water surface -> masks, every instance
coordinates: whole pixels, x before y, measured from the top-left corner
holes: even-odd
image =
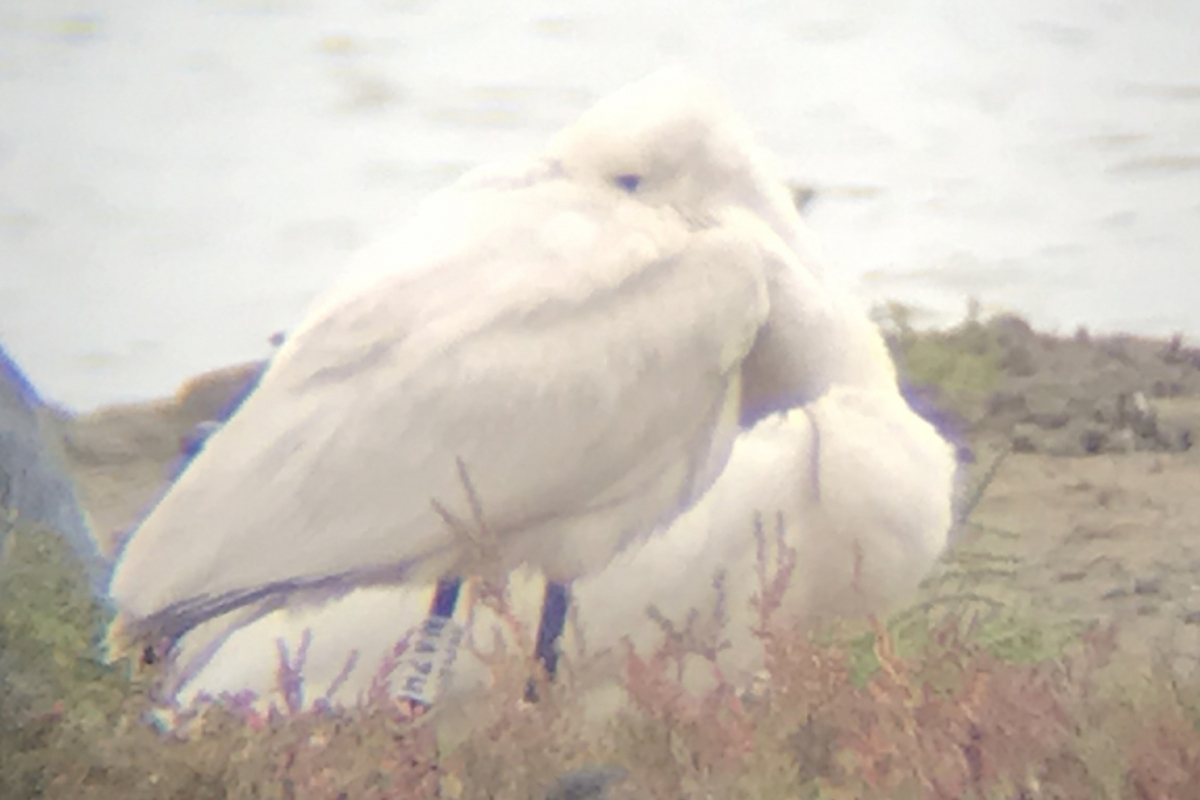
[[[625,0],[571,7],[556,2],[261,0],[6,0],[0,8],[0,338],[46,395],[77,409],[164,394],[193,372],[266,354],[269,334],[294,325],[316,293],[332,283],[349,253],[404,217],[421,197],[478,163],[532,150],[601,95],[672,60],[683,60],[724,87],[797,181],[821,189],[810,213],[839,277],[869,300],[895,298],[929,308],[931,321],[955,319],[974,295],[988,308],[1015,308],[1045,327],[1200,333],[1200,35],[1200,5],[1190,0],[836,0],[732,3]]]

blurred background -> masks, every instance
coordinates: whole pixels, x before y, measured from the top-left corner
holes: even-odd
[[[896,300],[916,306],[918,324],[953,323],[974,296],[984,311],[1015,309],[1042,329],[1200,334],[1200,4],[1188,0],[822,0],[736,3],[615,0],[602,4],[400,0],[5,0],[0,7],[0,339],[45,396],[76,410],[166,394],[196,372],[268,354],[267,336],[295,325],[315,295],[335,281],[349,253],[403,220],[419,199],[479,163],[532,151],[602,95],[668,62],[683,61],[721,86],[784,163],[789,180],[817,190],[807,214],[829,254],[832,274],[867,301]]]

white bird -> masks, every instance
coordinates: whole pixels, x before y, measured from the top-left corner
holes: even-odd
[[[682,631],[696,613],[713,636],[729,644],[716,654],[723,676],[744,687],[763,666],[763,644],[753,631],[759,620],[751,599],[759,591],[757,525],[767,534],[769,569],[779,569],[782,559],[772,539],[778,525],[796,560],[773,624],[803,627],[824,619],[880,612],[911,594],[944,548],[952,522],[956,461],[951,446],[894,391],[839,385],[804,409],[770,416],[739,437],[723,473],[704,497],[663,531],[622,553],[600,572],[576,582],[572,596],[577,610],[564,635],[564,648],[580,693],[621,682],[625,638],[643,658],[664,645],[663,621]],[[179,647],[190,670],[173,676],[175,707],[188,708],[197,697],[252,692],[258,710],[310,707],[321,701],[348,707],[366,701],[374,688],[404,695],[404,667],[390,658],[395,644],[421,623],[430,603],[431,589],[393,587],[360,589],[344,597],[311,606],[280,609],[236,631],[210,653],[199,652],[210,640],[200,631],[183,638]],[[463,604],[455,615],[467,635],[437,702],[442,708],[458,709],[488,688],[492,674],[468,643],[488,650],[498,634],[514,645],[509,629],[486,610]],[[513,609],[527,626],[537,619],[537,576],[524,575],[509,583]],[[300,693],[285,697],[279,681],[280,645],[294,667],[304,649]]]
[[[112,637],[117,644],[170,641],[206,620],[218,619],[231,630],[303,595],[322,597],[373,584],[418,583],[533,565],[558,587],[601,568],[624,546],[674,517],[705,492],[722,468],[741,425],[816,398],[857,363],[843,357],[817,277],[804,264],[803,232],[786,190],[747,131],[708,90],[679,71],[663,72],[612,95],[555,138],[542,155],[517,165],[479,170],[430,199],[401,234],[366,252],[361,270],[389,275],[335,292],[318,306],[279,351],[258,386],[135,531],[122,554],[110,587],[121,616]]]

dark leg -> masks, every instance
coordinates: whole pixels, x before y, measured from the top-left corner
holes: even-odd
[[[434,616],[445,617],[452,617],[455,611],[462,583],[461,579],[444,577],[438,581],[434,599],[431,605],[430,614]]]
[[[440,680],[439,665],[442,671],[446,670],[454,657],[457,641],[454,637],[454,623],[450,621],[455,611],[461,588],[462,579],[455,577],[443,577],[438,581],[428,616],[415,636],[410,646],[403,688],[397,695],[426,708],[431,705],[430,680]],[[452,638],[449,655],[443,652],[448,636]]]
[[[544,668],[547,678],[553,679],[556,673],[559,655],[558,642],[564,629],[570,600],[570,585],[547,580],[536,646],[535,655]],[[527,691],[527,699],[535,700],[537,694],[532,680]]]

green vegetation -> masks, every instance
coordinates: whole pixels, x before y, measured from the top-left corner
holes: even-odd
[[[0,563],[0,676],[0,755],[5,765],[0,771],[0,797],[38,796],[47,777],[66,761],[83,757],[91,748],[92,738],[124,703],[128,686],[100,661],[99,645],[107,622],[107,611],[92,599],[83,568],[63,539],[51,531],[23,525],[9,512],[0,508],[0,524],[10,529]]]
[[[974,313],[957,326],[946,330],[932,331],[919,331],[912,326],[912,311],[903,305],[892,303],[875,309],[873,316],[886,333],[905,376],[916,385],[937,388],[949,408],[967,416],[974,416],[1004,375],[1006,362],[1012,358],[999,326],[979,321]]]
[[[685,693],[674,678],[673,654],[630,660],[625,686],[632,703],[604,730],[581,723],[567,685],[551,687],[534,707],[522,701],[524,669],[499,669],[496,690],[478,714],[482,726],[453,750],[439,751],[432,729],[388,701],[357,711],[259,719],[218,704],[204,712],[197,732],[187,741],[161,735],[143,721],[150,704],[124,670],[101,665],[97,645],[106,613],[87,596],[82,572],[53,533],[16,524],[0,569],[0,659],[6,679],[0,699],[0,796],[7,798],[412,798],[526,798],[544,795],[562,773],[588,765],[621,764],[641,797],[805,798],[958,798],[962,797],[1173,798],[1200,777],[1200,695],[1165,679],[1132,693],[1106,678],[1114,647],[1111,630],[1032,626],[1010,611],[970,595],[947,594],[932,580],[922,602],[861,634],[836,625],[812,637],[785,630],[766,629],[769,681],[749,695],[721,682],[703,697]],[[620,772],[600,769],[560,795],[573,795]]]

